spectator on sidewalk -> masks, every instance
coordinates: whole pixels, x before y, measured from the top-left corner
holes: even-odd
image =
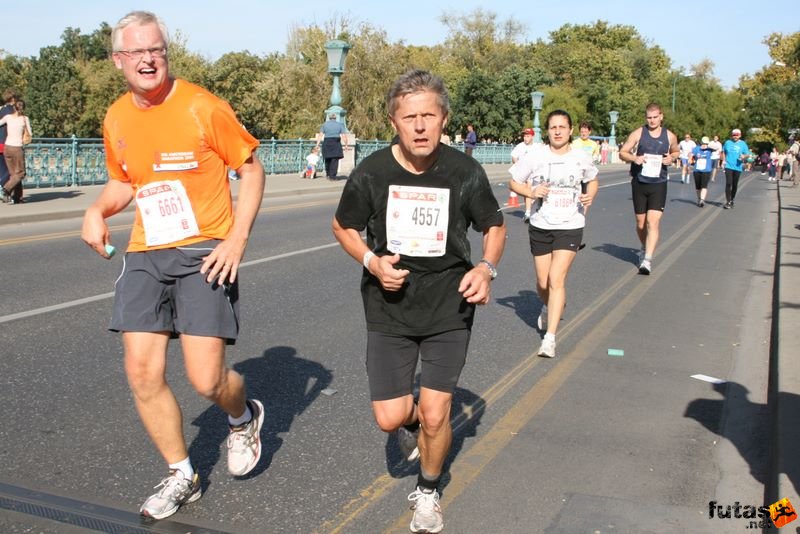
[[[2,188],[2,196],[7,199],[10,204],[18,204],[22,202],[23,190],[23,181],[26,175],[24,145],[30,143],[32,136],[32,132],[29,119],[24,113],[26,103],[20,99],[16,99],[14,105],[14,112],[0,118],[0,126],[6,125],[7,131],[3,155],[10,177]]]
[[[467,125],[467,133],[464,142],[465,152],[468,156],[472,156],[474,149],[477,144],[477,135],[474,129],[473,124],[469,123]]]
[[[7,126],[3,124],[0,128],[0,198],[4,203],[9,200],[3,188],[9,179],[9,171],[4,158],[4,147],[7,136]],[[14,113],[14,103],[17,97],[16,92],[12,89],[8,89],[3,92],[3,105],[0,109],[0,118],[10,114]]]
[[[335,180],[338,175],[339,160],[344,157],[344,151],[343,146],[347,144],[346,130],[343,124],[337,120],[337,113],[330,113],[327,120],[321,126],[320,131],[322,156],[324,160],[326,175],[328,180]]]

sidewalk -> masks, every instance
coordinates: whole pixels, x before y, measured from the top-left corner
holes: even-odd
[[[770,482],[766,495],[768,504],[787,497],[796,509],[800,504],[800,427],[797,423],[797,415],[800,410],[800,366],[797,361],[800,350],[800,187],[791,187],[791,181],[777,181],[779,194],[779,231],[774,286],[769,403],[771,408],[772,428]]]

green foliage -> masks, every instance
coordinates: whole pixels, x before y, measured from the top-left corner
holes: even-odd
[[[312,138],[323,121],[331,90],[324,45],[328,39],[341,38],[352,44],[340,85],[349,128],[361,138],[389,139],[393,134],[386,114],[384,97],[392,80],[409,68],[425,68],[443,77],[451,94],[450,135],[463,133],[467,122],[473,122],[480,138],[517,142],[520,130],[534,124],[530,93],[536,89],[545,93],[544,108],[539,115],[542,129],[546,113],[557,108],[567,109],[576,124],[588,119],[596,135],[610,134],[609,110],[620,112],[616,132],[619,139],[643,124],[645,104],[654,100],[663,106],[667,126],[678,134],[725,136],[732,126],[760,129],[748,139],[781,144],[790,128],[800,127],[800,32],[788,35],[773,33],[763,41],[775,63],[742,80],[737,90],[725,90],[713,75],[713,63],[706,58],[690,68],[691,77],[675,70],[663,49],[644,40],[634,27],[599,21],[589,24],[566,24],[549,33],[549,39],[523,43],[525,28],[513,19],[501,20],[489,9],[477,9],[467,13],[444,12],[439,19],[448,31],[445,42],[428,47],[389,41],[386,31],[341,15],[320,25],[298,26],[290,30],[286,51],[263,57],[244,51],[229,51],[214,62],[190,50],[186,37],[176,31],[169,48],[170,73],[205,87],[230,102],[243,124],[258,138]],[[103,23],[88,35],[68,26],[61,36],[61,45],[44,47],[36,58],[20,58],[0,51],[0,91],[12,86],[24,94],[36,136],[100,136],[106,108],[125,91],[125,82],[110,60],[110,25]],[[672,112],[673,85],[676,109]]]
[[[36,136],[53,137],[67,137],[78,132],[78,123],[83,112],[86,93],[76,65],[62,47],[48,47],[41,49],[39,57],[32,59],[30,69],[26,74],[26,88],[25,93],[26,111],[30,118],[33,131]]]

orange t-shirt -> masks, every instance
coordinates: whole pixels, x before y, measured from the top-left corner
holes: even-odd
[[[228,103],[196,85],[178,79],[172,92],[162,104],[148,109],[140,109],[134,104],[132,95],[128,92],[111,105],[104,120],[104,139],[107,169],[111,178],[132,184],[136,200],[152,191],[163,191],[157,187],[143,187],[156,182],[174,184],[179,181],[186,196],[158,204],[156,210],[166,208],[168,216],[187,196],[198,233],[184,229],[181,239],[154,245],[147,245],[142,209],[153,211],[155,204],[138,203],[128,251],[140,251],[179,247],[209,239],[226,239],[234,221],[227,167],[237,169],[249,158],[259,142],[242,127]],[[194,224],[184,226],[193,229]]]

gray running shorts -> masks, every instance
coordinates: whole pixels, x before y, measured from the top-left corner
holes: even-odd
[[[233,344],[239,331],[238,283],[219,285],[215,282],[208,284],[200,270],[203,260],[218,244],[219,240],[209,240],[182,247],[141,252],[128,252],[124,258],[123,270],[115,285],[115,295],[110,330],[117,332],[171,332],[174,338],[179,334],[224,338],[228,344]]]
[[[426,336],[410,336],[368,331],[366,365],[369,382],[371,401],[378,401],[398,398],[412,393],[418,357],[421,362],[420,387],[448,393],[453,393],[465,363],[470,336],[469,329],[459,329]]]

